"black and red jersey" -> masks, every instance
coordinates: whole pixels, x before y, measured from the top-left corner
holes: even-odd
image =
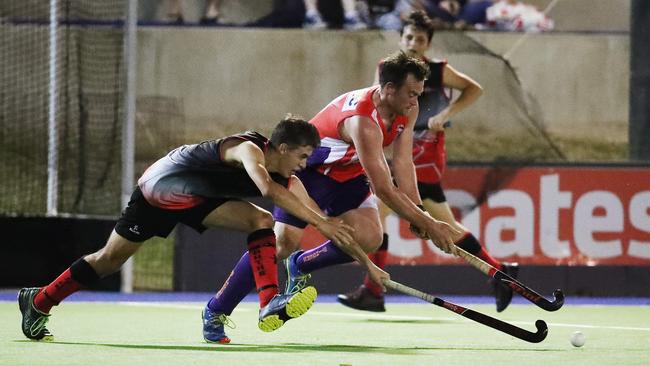
[[[265,152],[269,147],[269,139],[256,132],[246,132],[244,133],[190,145],[183,145],[173,150],[150,166],[138,180],[138,184],[148,202],[155,206],[170,209],[183,209],[192,207],[202,202],[204,198],[235,198],[258,197],[261,193],[243,167],[224,161],[221,152],[221,145],[226,141],[233,139],[239,139],[252,142]],[[287,187],[289,180],[277,173],[270,173],[271,178],[277,183]]]

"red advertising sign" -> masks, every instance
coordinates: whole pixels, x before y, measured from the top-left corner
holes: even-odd
[[[650,265],[650,169],[605,167],[449,167],[445,174],[444,186],[447,199],[457,218],[478,238],[492,256],[501,260],[537,265]],[[386,232],[390,235],[388,264],[460,264],[465,262],[442,253],[430,242],[419,240],[408,231],[408,224],[394,215],[389,215],[384,222]],[[303,242],[308,248],[323,242],[311,229]]]

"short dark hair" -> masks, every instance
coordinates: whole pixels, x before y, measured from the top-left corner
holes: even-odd
[[[428,41],[431,42],[434,32],[434,24],[432,20],[426,13],[421,10],[417,10],[410,13],[404,21],[400,32],[400,36],[402,36],[406,27],[411,26],[421,31],[425,31],[428,37]]]
[[[280,144],[285,143],[291,148],[297,148],[303,146],[310,146],[314,148],[318,147],[320,144],[320,137],[316,127],[300,117],[287,114],[287,116],[277,124],[272,133],[270,140],[272,147],[277,148]]]
[[[382,60],[379,65],[379,81],[382,88],[388,83],[391,82],[398,88],[403,85],[408,75],[411,74],[419,81],[425,80],[429,75],[430,71],[428,65],[422,61],[409,56],[402,51],[400,51]]]

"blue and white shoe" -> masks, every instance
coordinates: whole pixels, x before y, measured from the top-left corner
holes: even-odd
[[[229,317],[222,313],[217,313],[212,311],[206,306],[202,312],[203,330],[203,336],[206,342],[211,343],[229,344],[232,340],[225,334],[224,325],[234,330],[235,325]]]
[[[321,17],[319,13],[307,13],[303,25],[304,30],[305,29],[312,30],[322,30],[327,28],[327,23],[324,22]]]
[[[361,20],[358,15],[353,15],[355,16],[345,16],[343,25],[344,29],[353,31],[364,30],[368,29],[368,25]]]
[[[292,294],[298,292],[303,289],[307,287],[308,281],[311,277],[311,274],[303,274],[298,268],[296,261],[299,255],[303,253],[303,251],[294,251],[285,261],[285,265],[287,276],[286,285],[284,293],[287,294]]]
[[[303,315],[311,308],[317,296],[317,291],[313,286],[309,286],[291,294],[276,294],[264,308],[260,309],[258,326],[261,331],[268,332],[272,332],[283,326],[285,322]]]

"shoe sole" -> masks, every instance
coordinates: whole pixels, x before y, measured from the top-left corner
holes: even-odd
[[[228,344],[232,341],[228,338],[217,341],[213,341],[208,339],[204,337],[204,341],[207,343],[214,344]]]
[[[18,303],[22,321],[24,321],[24,313],[27,311],[26,306],[29,306],[29,297],[28,293],[32,288],[24,288],[19,291],[18,298]],[[24,335],[29,339],[33,341],[38,341],[49,342],[54,340],[54,336],[50,334],[39,338],[34,338]]]
[[[306,313],[312,306],[314,302],[317,297],[317,290],[312,286],[308,286],[297,293],[288,301],[285,309],[287,314],[291,318],[296,318]]]
[[[271,332],[276,330],[283,326],[286,321],[302,316],[311,308],[317,296],[317,291],[313,286],[309,286],[298,292],[290,299],[288,300],[283,313],[281,314],[275,314],[260,320],[258,324],[259,329],[265,332]]]

